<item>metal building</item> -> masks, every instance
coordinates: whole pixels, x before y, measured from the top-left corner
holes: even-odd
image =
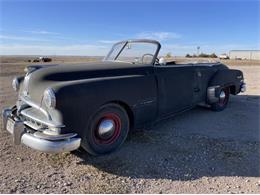
[[[230,60],[231,59],[241,59],[256,60],[260,60],[260,50],[231,50],[229,53]]]

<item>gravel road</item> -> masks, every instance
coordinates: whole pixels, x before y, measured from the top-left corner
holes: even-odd
[[[244,94],[232,97],[227,109],[222,112],[213,112],[205,108],[199,107],[170,119],[162,121],[151,128],[130,133],[129,137],[121,149],[112,154],[99,157],[93,157],[80,150],[74,152],[54,155],[38,152],[23,146],[14,146],[11,137],[6,131],[0,131],[0,193],[260,193],[260,130],[259,126],[260,106],[260,66],[231,66],[240,69],[244,72],[248,86],[248,91]],[[1,67],[0,84],[0,109],[15,102],[16,97],[10,86],[10,82],[14,75],[21,73],[21,66],[16,65],[8,67]]]

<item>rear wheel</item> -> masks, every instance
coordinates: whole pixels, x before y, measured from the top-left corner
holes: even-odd
[[[116,104],[108,104],[101,107],[97,112],[92,118],[84,136],[82,145],[85,150],[91,154],[98,155],[108,153],[113,151],[119,147],[125,140],[127,136],[129,129],[129,119],[127,114],[125,110],[120,106]]]
[[[228,87],[224,88],[220,91],[219,97],[219,101],[211,105],[211,109],[214,111],[221,111],[225,109],[228,103],[230,94],[230,88]]]

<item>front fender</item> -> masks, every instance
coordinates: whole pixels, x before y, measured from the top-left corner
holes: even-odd
[[[157,109],[156,86],[156,82],[153,75],[133,75],[129,76],[111,77],[101,78],[97,78],[67,82],[53,87],[56,94],[57,109],[62,113],[62,118],[63,122],[67,128],[65,129],[71,129],[80,135],[83,135],[83,131],[89,124],[91,116],[104,104],[108,102],[116,102],[114,101],[122,102],[130,107],[133,113],[135,119],[134,124],[136,125],[145,121],[153,120],[156,116]]]

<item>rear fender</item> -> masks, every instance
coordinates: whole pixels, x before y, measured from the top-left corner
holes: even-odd
[[[243,85],[244,80],[242,71],[233,69],[222,69],[220,70],[219,70],[214,74],[209,83],[207,93],[207,99],[208,103],[214,103],[218,101],[218,98],[221,91],[221,89],[228,87],[230,88],[230,93],[234,95],[238,94],[240,91],[242,83]]]
[[[209,83],[209,87],[214,86],[220,86],[221,88],[226,87],[230,87],[231,94],[235,95],[240,92],[240,87],[241,85],[244,81],[244,79],[242,71],[233,69],[223,69],[217,71],[212,78]]]
[[[215,73],[210,81],[209,86],[214,86],[219,85],[223,87],[237,85],[239,85],[243,79],[243,75],[242,71],[238,70],[230,69],[221,69]]]

